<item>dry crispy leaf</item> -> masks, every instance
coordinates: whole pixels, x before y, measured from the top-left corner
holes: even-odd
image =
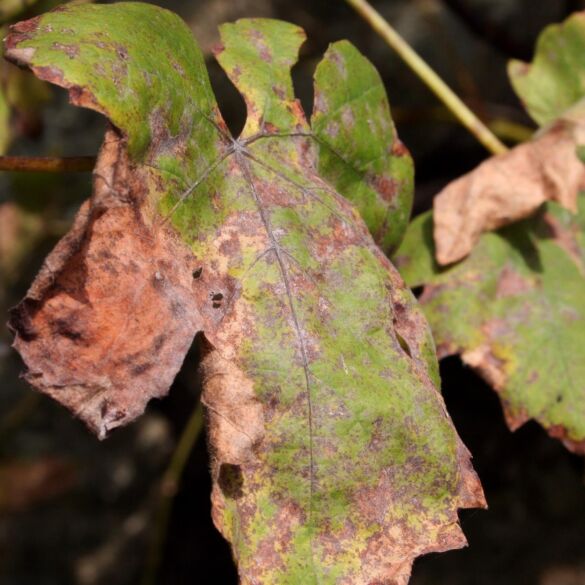
[[[8,40],[8,54],[43,78],[68,88],[73,102],[102,112],[113,122],[94,173],[94,195],[81,211],[72,232],[58,245],[12,320],[17,346],[28,366],[28,380],[71,408],[101,434],[139,414],[149,397],[165,392],[195,334],[204,354],[201,367],[212,457],[214,521],[233,546],[242,584],[406,584],[414,557],[463,545],[465,540],[457,522],[457,509],[485,503],[467,451],[456,434],[437,389],[437,366],[432,337],[414,298],[374,242],[355,208],[330,185],[354,185],[360,176],[368,183],[363,192],[383,211],[370,218],[369,229],[378,236],[389,228],[393,243],[403,235],[391,223],[401,220],[409,181],[400,179],[392,190],[391,164],[407,164],[405,149],[399,148],[385,98],[375,86],[370,103],[350,81],[365,73],[370,85],[379,82],[367,61],[347,42],[330,47],[327,58],[345,81],[329,84],[317,76],[322,105],[315,112],[335,121],[334,102],[342,112],[366,111],[371,118],[366,126],[345,119],[347,137],[355,136],[356,148],[342,153],[350,166],[323,164],[324,151],[336,143],[325,127],[312,128],[294,97],[290,71],[304,37],[299,28],[279,21],[245,20],[223,27],[219,61],[246,100],[249,120],[237,141],[230,137],[215,104],[201,55],[188,30],[173,14],[149,5],[126,3],[71,7],[16,26]],[[363,131],[375,133],[374,151],[386,140],[382,166],[371,164]]]
[[[191,287],[194,262],[192,254],[168,226],[157,225],[153,210],[148,208],[143,185],[133,176],[125,152],[125,145],[112,129],[107,136],[94,173],[94,193],[91,200],[82,207],[71,230],[48,257],[24,301],[12,312],[10,326],[17,334],[14,344],[28,366],[26,380],[72,409],[102,438],[112,428],[124,424],[141,414],[149,399],[166,393],[179,368],[196,332],[201,330],[202,322]]]
[[[572,120],[559,120],[552,128],[529,142],[517,146],[508,153],[490,158],[471,172],[449,184],[434,200],[434,235],[437,261],[441,264],[448,264],[460,260],[469,254],[478,241],[482,233],[492,230],[529,216],[548,200],[556,201],[568,209],[575,211],[578,192],[585,187],[585,167],[577,155],[577,146],[584,142],[585,121],[573,118]]]

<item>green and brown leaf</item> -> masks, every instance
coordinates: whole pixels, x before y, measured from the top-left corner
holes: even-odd
[[[491,158],[466,175],[448,185],[435,199],[433,213],[416,218],[395,258],[402,275],[411,286],[425,286],[420,299],[438,344],[440,357],[457,353],[496,389],[501,398],[509,426],[513,429],[534,418],[575,453],[585,454],[585,358],[582,339],[585,328],[585,288],[583,192],[585,188],[585,167],[582,161],[582,146],[585,142],[585,114],[583,107],[582,65],[578,64],[585,41],[585,21],[581,13],[544,31],[539,40],[533,65],[511,64],[510,73],[515,88],[535,119],[546,126],[531,140],[502,155]],[[509,225],[497,233],[489,231]]]
[[[428,326],[412,295],[369,234],[389,249],[400,241],[410,206],[413,164],[395,134],[383,85],[371,65],[349,43],[332,44],[316,74],[316,105],[311,125],[294,96],[290,72],[305,34],[295,26],[271,20],[243,20],[223,27],[218,60],[247,102],[248,120],[241,136],[232,139],[218,111],[202,57],[186,26],[174,14],[142,3],[71,6],[14,27],[7,41],[7,54],[41,78],[68,88],[73,103],[102,112],[111,122],[94,174],[94,194],[81,210],[72,229],[53,252],[11,321],[30,382],[69,407],[101,436],[140,414],[151,397],[164,395],[195,337],[203,352],[201,369],[212,459],[214,521],[232,544],[242,584],[278,585],[406,583],[414,557],[463,545],[465,541],[457,522],[457,508],[483,505],[483,496],[468,453],[453,428],[440,395],[435,350]]]
[[[543,128],[529,141],[514,148],[509,152],[489,159],[469,173],[448,185],[434,200],[434,236],[438,263],[446,265],[464,258],[478,241],[481,234],[529,217],[546,201],[555,201],[572,211],[576,211],[578,194],[585,188],[585,168],[583,164],[585,149],[585,67],[583,59],[585,48],[585,11],[573,15],[561,24],[548,27],[539,37],[533,62],[529,64],[512,60],[509,65],[509,75],[514,88],[529,113]]]
[[[432,214],[425,214],[414,221],[395,260],[403,276],[411,287],[425,285],[420,300],[437,340],[439,357],[460,353],[464,362],[477,369],[500,395],[509,427],[515,429],[534,418],[572,451],[585,455],[585,342],[585,197],[581,196],[579,213],[575,216],[555,203],[548,203],[535,217],[493,233],[484,234],[470,255],[460,263],[443,269],[434,260]]]

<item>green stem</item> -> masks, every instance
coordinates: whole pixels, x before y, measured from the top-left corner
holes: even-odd
[[[435,94],[457,118],[479,141],[483,146],[493,154],[501,154],[507,152],[507,148],[449,87],[436,73],[410,46],[400,35],[366,0],[346,0],[368,23],[398,54],[411,69]]]
[[[42,157],[0,156],[0,171],[25,172],[49,172],[53,173],[60,172],[89,172],[93,170],[96,161],[95,157],[88,156],[78,157]]]
[[[201,403],[198,403],[184,429],[168,466],[160,482],[160,490],[158,496],[158,505],[156,513],[155,527],[151,542],[150,553],[148,557],[143,578],[142,585],[156,585],[161,561],[173,504],[174,498],[178,490],[183,472],[190,455],[203,429],[203,409]]]

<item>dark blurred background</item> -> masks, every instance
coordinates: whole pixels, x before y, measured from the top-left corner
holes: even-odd
[[[10,335],[3,326],[0,331],[0,584],[5,585],[153,585],[236,585],[237,578],[227,545],[211,525],[210,514],[208,461],[204,436],[198,435],[177,489],[160,482],[199,399],[194,355],[189,356],[167,399],[151,403],[144,417],[101,443],[61,407],[31,391],[18,377],[21,364],[10,346]],[[443,393],[456,426],[472,454],[487,495],[490,511],[465,511],[460,514],[470,548],[419,559],[413,567],[413,585],[585,585],[585,491],[582,463],[532,422],[513,434],[506,429],[497,396],[455,358],[442,363]],[[306,109],[311,111],[311,75],[329,42],[347,37],[375,63],[385,81],[399,133],[415,158],[417,173],[416,213],[428,208],[440,187],[476,166],[487,155],[382,41],[340,0],[173,0],[156,4],[175,10],[186,20],[204,50],[223,114],[235,134],[244,125],[244,104],[212,58],[210,48],[218,41],[217,24],[242,17],[265,16],[288,20],[304,27],[309,37],[294,72],[295,85]],[[373,3],[474,110],[510,145],[528,138],[534,128],[512,92],[506,76],[506,61],[511,58],[530,59],[540,29],[584,7],[584,0],[386,0]],[[90,193],[90,174],[47,175],[0,173],[0,310],[5,321],[7,309],[21,298],[47,252],[64,233],[79,203]],[[18,155],[61,155],[96,154],[105,125],[97,114],[68,106],[64,92],[35,82],[31,76],[2,64],[0,80],[7,105],[0,100],[0,149]],[[20,11],[33,0],[0,0],[0,12],[8,21],[34,15],[56,1],[41,0]],[[164,501],[173,505],[166,525]]]

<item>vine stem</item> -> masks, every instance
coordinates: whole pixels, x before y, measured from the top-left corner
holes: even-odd
[[[182,432],[181,436],[167,468],[161,480],[158,495],[158,503],[155,518],[155,526],[151,538],[150,550],[142,580],[142,585],[156,585],[158,573],[160,567],[174,499],[179,487],[182,475],[190,455],[203,429],[203,407],[199,401]]]
[[[0,156],[0,171],[25,172],[88,172],[92,171],[95,165],[96,158],[91,156],[71,157],[36,157],[14,156]]]
[[[414,50],[398,32],[365,0],[345,0],[385,41],[389,46],[393,48],[407,65],[435,94],[456,117],[478,140],[488,151],[495,155],[504,153],[509,150],[470,109],[437,74]]]

